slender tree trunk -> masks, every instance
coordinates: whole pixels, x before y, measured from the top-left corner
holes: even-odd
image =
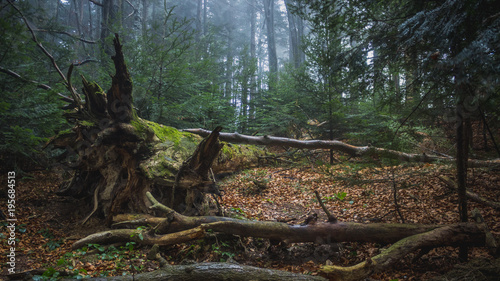
[[[463,100],[457,106],[456,113],[457,120],[456,129],[457,153],[456,157],[457,173],[458,199],[458,209],[461,222],[467,222],[468,218],[467,209],[467,199],[466,195],[467,185],[467,174],[468,142],[465,127],[464,113]],[[462,261],[466,261],[468,253],[466,246],[461,246],[459,256]]]
[[[233,69],[233,49],[232,27],[227,27],[227,41],[226,72],[225,92],[224,96],[226,100],[231,100],[232,98],[232,91]]]
[[[207,17],[207,0],[203,0],[203,35],[206,36],[207,34],[207,24],[208,26]]]
[[[277,79],[278,64],[277,57],[275,38],[274,21],[274,0],[264,0],[264,4],[265,18],[267,30],[268,55],[269,63],[269,73],[270,77],[269,82],[269,89],[271,89],[276,85],[274,85]]]
[[[299,67],[301,63],[300,58],[300,49],[299,44],[300,40],[299,36],[298,31],[297,21],[298,17],[292,13],[289,6],[293,4],[296,1],[289,0],[285,0],[286,8],[287,12],[287,16],[289,27],[289,61],[294,64],[295,69]]]
[[[250,0],[249,6],[250,12],[250,58],[254,71],[251,76],[250,81],[250,85],[249,108],[249,115],[251,119],[255,114],[254,101],[257,91],[256,77],[255,72],[257,69],[256,46],[256,17],[255,0]]]
[[[196,31],[195,38],[196,42],[199,42],[200,40],[200,36],[203,32],[202,21],[202,6],[203,0],[197,0],[197,4],[196,23]]]
[[[148,23],[150,21],[149,4],[150,1],[146,0],[142,0],[143,9],[142,18],[142,34],[143,36],[147,33]]]

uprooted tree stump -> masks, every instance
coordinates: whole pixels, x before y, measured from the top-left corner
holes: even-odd
[[[284,223],[251,221],[215,216],[199,216],[220,194],[213,175],[218,172],[241,169],[246,165],[258,162],[258,157],[264,154],[263,150],[248,146],[224,145],[219,140],[221,133],[220,126],[211,132],[203,132],[205,138],[139,118],[133,107],[132,84],[124,59],[119,39],[117,34],[113,43],[116,53],[113,57],[116,73],[112,77],[112,85],[106,93],[96,84],[83,80],[84,102],[70,84],[71,66],[68,75],[68,86],[73,98],[64,117],[75,125],[71,130],[61,132],[46,145],[62,151],[58,159],[72,170],[72,177],[60,190],[59,194],[90,198],[93,206],[84,221],[97,212],[101,213],[107,221],[123,228],[93,234],[76,242],[72,247],[77,248],[90,243],[102,244],[133,241],[139,244],[154,245],[171,245],[205,237],[211,231],[240,236],[250,236],[282,241],[286,243],[301,242],[327,243],[346,242],[374,242],[393,245],[380,254],[352,267],[325,266],[321,271],[329,277],[344,280],[358,280],[387,268],[403,256],[416,249],[459,245],[486,246],[497,252],[498,247],[483,222],[446,225],[382,224],[366,224],[339,222],[331,215],[329,222],[300,225],[289,225]],[[263,274],[271,280],[295,276],[236,265],[207,264],[184,267],[173,267],[144,275],[145,280],[168,274],[189,280],[193,271],[205,276],[233,269],[235,274],[241,273],[252,280]],[[373,148],[356,147],[336,142],[306,142],[306,147],[334,147],[349,154],[368,155],[373,151],[388,153]],[[232,134],[223,136],[229,140],[234,137],[236,142],[253,142],[257,144],[277,144],[286,143],[298,146],[305,143],[270,137],[250,138]],[[427,158],[421,159],[415,155],[404,155],[390,152],[392,157],[410,161],[431,161]],[[166,217],[155,217],[160,212],[166,213]],[[209,200],[208,194],[213,194],[215,199]],[[494,161],[480,164],[498,164]],[[153,226],[146,229],[138,226]],[[217,280],[227,278],[221,275]]]
[[[74,94],[71,102],[63,116],[75,126],[70,130],[61,132],[50,140],[47,146],[64,151],[56,158],[71,170],[72,176],[62,187],[58,194],[89,199],[89,208],[84,223],[92,214],[99,213],[105,217],[109,223],[114,215],[126,212],[148,213],[149,202],[146,197],[146,191],[152,193],[175,210],[190,215],[202,213],[206,206],[214,203],[206,194],[219,195],[219,191],[212,177],[213,173],[221,172],[231,169],[240,169],[247,165],[258,162],[257,156],[265,154],[263,150],[250,146],[223,145],[217,138],[221,128],[217,128],[210,136],[202,140],[199,136],[139,118],[133,106],[133,86],[125,61],[118,35],[115,36],[114,43],[115,54],[112,58],[115,68],[111,86],[105,93],[98,84],[82,79],[85,101],[81,100],[79,95]],[[71,78],[72,66],[67,77]]]

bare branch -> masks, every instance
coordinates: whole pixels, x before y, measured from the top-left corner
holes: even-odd
[[[97,42],[78,37],[68,32],[62,31],[52,30],[40,29],[36,29],[33,31],[41,32],[54,33],[61,34],[69,36],[74,39],[78,40],[85,43],[92,44],[97,44]]]
[[[88,1],[98,6],[102,7],[103,5],[103,4],[98,2],[94,0],[90,0]]]
[[[240,143],[259,145],[274,145],[299,148],[308,149],[331,149],[351,155],[359,157],[370,156],[382,157],[390,159],[396,159],[403,162],[420,162],[429,163],[439,161],[445,163],[454,163],[454,158],[432,155],[409,153],[388,149],[369,146],[355,146],[336,140],[300,140],[281,137],[267,136],[256,136],[244,135],[236,133],[220,133],[219,138],[223,141],[234,143]],[[496,166],[500,165],[500,159],[488,160],[481,160],[469,159],[469,165],[472,167],[481,167]],[[210,134],[211,131],[199,128],[197,129],[185,129],[181,131],[197,134],[204,137]]]
[[[133,9],[132,13],[131,13],[127,16],[124,18],[127,19],[133,15],[137,12],[137,10],[132,4],[129,0],[126,0],[126,1],[132,8]]]
[[[34,84],[35,84],[36,87],[41,89],[50,91],[53,90],[51,87],[45,84],[37,82],[37,81],[27,79],[23,77],[19,74],[11,70],[7,69],[4,68],[0,66],[0,72],[2,72],[20,80],[24,82],[28,82]],[[70,103],[74,103],[73,99],[64,95],[60,93],[57,93],[63,101]]]
[[[86,59],[84,60],[77,60],[77,61],[72,63],[73,66],[81,66],[88,63],[93,62],[99,62],[98,60],[94,59]]]
[[[70,92],[75,102],[80,109],[83,108],[82,100],[81,99],[79,95],[77,94],[75,89],[69,84],[67,79],[66,77],[62,72],[56,62],[54,58],[43,46],[38,40],[33,29],[31,27],[23,13],[13,4],[11,0],[7,0],[10,5],[17,11],[23,20],[25,24],[29,30],[32,36],[32,39],[35,43],[50,60],[52,64],[60,76],[64,81],[67,88]]]

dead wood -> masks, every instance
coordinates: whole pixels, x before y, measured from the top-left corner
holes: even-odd
[[[473,201],[481,204],[496,209],[494,210],[500,211],[500,202],[497,202],[489,200],[483,197],[476,193],[469,191],[471,190],[466,190],[466,194],[467,198]],[[445,183],[445,186],[451,190],[455,191],[459,190],[457,188],[457,183],[448,177],[446,176],[439,176],[438,178]]]
[[[363,156],[382,157],[392,159],[396,159],[405,162],[423,162],[430,163],[432,162],[455,163],[455,159],[451,157],[446,157],[434,155],[406,153],[388,149],[369,146],[355,146],[336,140],[300,140],[288,138],[269,136],[256,136],[244,135],[236,133],[221,133],[219,137],[221,140],[233,143],[261,145],[273,145],[300,148],[309,149],[330,149],[348,154],[352,156],[365,157]],[[496,166],[500,165],[500,159],[490,160],[479,160],[469,159],[469,167],[483,167]],[[199,128],[197,129],[185,129],[182,131],[193,133],[202,136],[206,136],[210,134],[209,130]]]
[[[293,280],[328,280],[323,277],[299,274],[290,272],[256,267],[231,263],[218,263],[211,262],[207,263],[200,263],[188,265],[169,265],[155,271],[131,276],[130,275],[104,278],[90,278],[85,280],[118,280],[129,281],[170,280],[182,281],[201,280],[212,281],[235,280],[247,281],[256,280],[270,281]]]
[[[205,194],[212,193],[221,196],[212,174],[212,167],[215,172],[230,171],[249,167],[258,163],[258,157],[266,154],[264,150],[248,146],[227,145],[221,154],[222,145],[218,138],[220,127],[204,140],[197,135],[181,132],[176,129],[139,118],[133,106],[133,84],[126,63],[119,38],[116,34],[113,43],[115,53],[112,57],[115,68],[110,87],[106,92],[96,83],[88,81],[82,76],[84,100],[71,85],[71,74],[74,66],[70,65],[67,76],[61,75],[73,97],[65,100],[71,103],[64,116],[74,127],[70,130],[60,132],[47,143],[46,148],[62,150],[57,159],[63,168],[71,173],[72,177],[62,187],[58,194],[87,200],[89,204],[86,210],[82,210],[86,215],[84,222],[94,215],[105,218],[109,225],[113,216],[123,213],[148,213],[149,200],[145,197],[147,192],[154,192],[163,203],[170,202],[169,206],[179,212],[191,215],[199,214],[215,209],[215,203]],[[0,68],[9,75],[16,76],[13,72]]]
[[[337,222],[337,218],[331,214],[331,213],[326,207],[323,201],[322,200],[320,195],[318,191],[316,189],[314,192],[316,197],[318,201],[318,202],[327,216],[328,220],[328,222],[332,223],[336,223]]]
[[[328,280],[319,276],[306,275],[284,271],[262,268],[232,263],[225,263],[209,262],[207,263],[201,263],[185,265],[166,265],[155,271],[133,275],[104,277],[86,278],[86,280],[104,281],[102,280],[139,281],[162,280],[189,281],[195,280],[218,281],[234,280],[243,281],[259,280],[268,281],[295,280],[310,281]],[[41,276],[47,269],[36,269],[8,275],[7,276],[8,280],[32,280],[35,275]],[[62,280],[77,280],[73,278],[65,278],[73,275],[73,271],[57,271]]]
[[[333,280],[362,280],[374,273],[380,272],[392,266],[403,257],[418,249],[428,249],[437,247],[466,245],[470,246],[489,247],[492,253],[498,252],[496,242],[485,226],[480,214],[476,212],[477,223],[460,223],[448,225],[430,225],[375,223],[367,224],[343,222],[331,223],[315,223],[304,225],[289,225],[281,222],[265,221],[254,221],[212,216],[191,217],[182,215],[160,203],[149,193],[147,195],[152,204],[151,208],[159,210],[167,214],[167,218],[157,218],[149,216],[131,215],[123,215],[115,217],[119,225],[125,225],[127,219],[134,227],[141,223],[155,223],[155,227],[149,230],[127,229],[112,230],[94,234],[75,242],[72,249],[76,249],[87,244],[106,244],[118,242],[134,241],[139,244],[152,245],[171,245],[202,238],[208,235],[208,230],[245,237],[256,237],[282,241],[286,243],[299,242],[312,242],[320,244],[343,242],[372,242],[392,245],[380,254],[356,265],[348,267],[332,266],[325,266],[320,270]],[[197,264],[192,266],[203,266],[203,264]]]
[[[194,239],[202,237],[208,229],[218,232],[245,237],[254,237],[282,241],[286,243],[307,242],[314,242],[320,244],[343,242],[372,242],[382,244],[391,244],[411,236],[428,232],[437,229],[445,227],[456,230],[456,234],[463,238],[462,240],[450,239],[441,239],[439,246],[455,246],[462,243],[469,243],[475,246],[486,246],[485,233],[474,223],[465,223],[446,225],[396,224],[386,223],[374,223],[366,224],[349,222],[327,223],[318,223],[303,225],[290,225],[281,222],[267,221],[255,221],[213,216],[200,216],[192,217],[182,215],[158,202],[149,192],[148,197],[152,202],[152,208],[161,210],[167,213],[167,217],[163,219],[155,219],[157,223],[153,230],[142,234],[143,240],[133,239],[136,243],[167,245],[178,243],[178,236],[184,242],[190,241],[189,235],[193,235]],[[74,247],[79,247],[89,243],[101,243],[122,242],[133,235],[135,230],[126,229],[109,231],[94,234],[74,243]],[[151,217],[145,217],[144,220],[152,221]],[[125,224],[122,220],[120,224]],[[139,221],[135,218],[134,222]]]
[[[454,224],[456,225],[443,226],[424,233],[417,234],[403,239],[397,242],[377,256],[370,258],[365,261],[350,267],[343,267],[331,265],[322,267],[321,271],[334,280],[362,280],[375,273],[381,272],[391,267],[402,258],[408,254],[420,248],[430,248],[439,247],[447,244],[460,245],[477,245],[477,240],[485,241],[485,236],[484,232],[477,232],[477,227],[473,224]]]

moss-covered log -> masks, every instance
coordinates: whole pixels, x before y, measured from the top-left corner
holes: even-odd
[[[204,140],[199,136],[142,119],[137,114],[133,106],[133,87],[132,80],[128,72],[118,34],[113,41],[116,54],[112,57],[115,66],[115,73],[112,77],[112,84],[106,93],[98,84],[82,79],[83,87],[84,104],[76,104],[63,115],[75,126],[70,130],[61,132],[47,143],[47,147],[63,150],[57,158],[64,166],[70,169],[72,176],[62,187],[58,194],[83,198],[87,198],[89,202],[86,220],[93,214],[100,214],[107,218],[108,224],[114,215],[126,212],[147,213],[149,204],[145,194],[150,191],[163,202],[180,212],[195,214],[210,208],[211,201],[205,194],[219,192],[210,175],[215,173],[229,169],[240,169],[257,162],[258,156],[264,154],[264,150],[249,146],[225,145],[218,141],[218,131]]]
[[[133,276],[128,275],[126,276],[90,278],[86,280],[96,280],[137,281],[166,280],[187,281],[198,280],[223,281],[228,280],[249,281],[253,280],[268,281],[294,280],[301,281],[328,280],[323,277],[299,274],[285,271],[261,268],[231,263],[199,263],[199,264],[167,266],[153,272],[143,273]]]
[[[478,224],[474,223],[467,223],[448,225],[394,224],[386,223],[375,223],[367,224],[346,222],[326,223],[318,223],[303,225],[290,225],[281,222],[244,220],[217,216],[187,216],[180,214],[157,201],[149,192],[147,196],[152,204],[151,208],[159,210],[166,214],[166,218],[154,218],[150,216],[117,216],[115,220],[120,220],[117,225],[125,226],[127,222],[122,219],[131,219],[130,223],[132,227],[151,225],[155,227],[152,231],[144,230],[142,234],[143,240],[134,242],[151,245],[156,244],[169,245],[178,243],[180,238],[184,242],[204,236],[205,231],[209,229],[218,232],[246,237],[264,238],[292,243],[297,242],[313,242],[321,244],[343,242],[370,242],[382,244],[391,244],[408,237],[424,233],[428,233],[441,228],[449,230],[439,233],[452,234],[460,238],[447,239],[439,236],[439,243],[433,246],[455,246],[464,243],[474,246],[483,246],[487,245],[486,235],[487,231]],[[90,243],[107,243],[122,242],[135,233],[136,229],[120,229],[94,234],[75,242],[73,247],[77,248]]]
[[[125,226],[152,225],[151,229],[125,229],[111,230],[90,235],[74,243],[72,248],[76,249],[89,244],[108,244],[119,242],[133,241],[139,244],[150,245],[170,245],[202,238],[212,231],[244,237],[254,237],[291,242],[314,242],[319,244],[343,242],[369,242],[392,245],[376,256],[369,258],[365,261],[353,266],[347,267],[327,265],[320,270],[331,280],[362,280],[374,273],[380,272],[389,268],[406,255],[419,249],[430,249],[435,247],[464,245],[473,246],[488,247],[492,253],[496,253],[498,247],[482,219],[476,219],[476,223],[460,223],[448,225],[389,224],[383,223],[364,224],[356,223],[317,223],[306,225],[290,225],[279,222],[263,222],[212,216],[189,217],[178,213],[157,201],[152,195],[148,193],[148,197],[153,203],[151,207],[167,214],[166,218],[157,218],[145,215],[121,215],[116,217],[117,225]],[[481,218],[480,214],[475,210],[476,218]]]

